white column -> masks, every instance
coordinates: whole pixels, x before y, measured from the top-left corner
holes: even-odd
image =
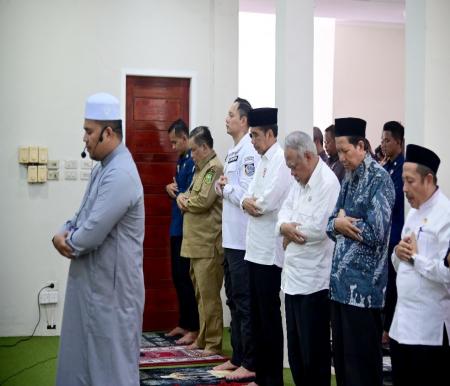
[[[276,7],[276,63],[275,86],[275,99],[278,112],[279,141],[283,146],[285,136],[290,132],[297,130],[307,131],[312,137],[313,117],[313,63],[314,29],[313,0],[277,0]],[[284,305],[284,297],[282,294],[282,310],[284,329],[284,366],[289,367],[288,361]]]
[[[436,152],[441,159],[441,165],[438,172],[438,184],[449,197],[450,194],[450,155],[448,151],[448,146],[450,134],[450,70],[450,26],[447,19],[450,14],[450,3],[446,0],[407,0],[406,5],[406,128],[406,143],[415,143],[429,148]]]
[[[276,62],[275,93],[276,105],[279,109],[278,116],[280,139],[283,143],[285,135],[295,130],[305,131],[312,135],[313,117],[313,63],[314,27],[313,0],[277,0],[276,7]]]

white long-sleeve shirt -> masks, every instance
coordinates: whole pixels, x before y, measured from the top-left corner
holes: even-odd
[[[442,345],[444,323],[448,334],[450,334],[450,269],[444,266],[443,259],[447,254],[450,237],[450,201],[439,189],[418,209],[410,209],[402,231],[402,239],[414,232],[417,240],[417,253],[413,255],[414,265],[399,259],[394,252],[392,256],[392,261],[397,273],[397,282],[398,299],[389,335],[400,343],[412,345],[426,345],[433,346]]]
[[[223,247],[232,249],[245,250],[245,241],[248,218],[249,216],[241,210],[240,202],[254,176],[256,167],[260,161],[260,157],[252,145],[250,136],[247,133],[235,146],[228,151],[225,161],[224,170],[224,174],[228,180],[222,192],[217,183],[215,187],[218,194],[223,196],[222,229]]]
[[[278,212],[289,191],[290,187],[295,181],[291,175],[290,171],[285,162],[283,150],[278,143],[274,143],[261,158],[261,160],[256,169],[254,178],[251,182],[247,191],[241,199],[241,208],[243,200],[247,198],[256,198],[256,204],[260,210],[261,216],[257,217],[249,216],[246,238],[246,251],[245,260],[264,265],[272,265],[283,266],[284,252],[282,246],[282,238],[275,235],[275,228]]]
[[[331,265],[334,243],[326,234],[328,219],[334,209],[340,190],[340,183],[333,171],[319,158],[318,162],[307,184],[294,183],[278,214],[278,221],[276,225],[276,233],[280,235],[280,228],[283,223],[299,223],[298,230],[305,235],[306,243],[301,245],[293,242],[289,243],[285,251],[285,257],[282,275],[281,288],[284,293],[291,295],[301,294],[305,295],[329,288]]]

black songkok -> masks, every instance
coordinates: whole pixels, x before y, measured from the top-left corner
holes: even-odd
[[[366,122],[362,119],[358,118],[349,117],[347,118],[339,118],[335,119],[335,137],[348,136],[353,136],[366,138],[365,137]]]
[[[412,144],[408,144],[406,150],[406,155],[405,162],[417,163],[427,167],[433,171],[436,175],[440,162],[440,158],[432,151],[424,147],[418,145]]]
[[[248,123],[250,127],[255,127],[268,126],[277,124],[277,116],[278,108],[257,108],[249,111],[248,114]]]

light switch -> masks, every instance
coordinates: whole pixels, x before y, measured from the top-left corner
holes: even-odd
[[[38,161],[39,164],[47,164],[48,158],[48,149],[45,147],[39,147],[38,150],[39,155],[38,156],[39,160]]]
[[[38,174],[37,178],[38,182],[42,183],[47,181],[47,166],[45,165],[39,165],[38,168]]]
[[[59,168],[59,160],[48,160],[47,164],[47,168],[51,170],[58,170]]]
[[[31,166],[28,166],[27,181],[30,183],[36,183],[38,179],[38,170],[37,166],[33,165],[29,165]]]
[[[29,148],[27,147],[20,147],[19,150],[19,163],[26,164],[28,163],[29,157]]]
[[[30,146],[29,149],[29,158],[28,162],[31,163],[38,163],[39,159],[39,154],[38,147],[34,146]]]

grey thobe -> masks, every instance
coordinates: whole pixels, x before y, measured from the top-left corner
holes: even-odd
[[[142,184],[134,162],[127,148],[121,144],[92,170],[92,176],[80,208],[73,218],[64,225],[60,232],[69,231],[66,241],[73,248],[75,257],[71,260],[67,285],[58,361],[56,386],[139,386],[139,351],[144,300],[144,287],[142,265],[145,215]]]

